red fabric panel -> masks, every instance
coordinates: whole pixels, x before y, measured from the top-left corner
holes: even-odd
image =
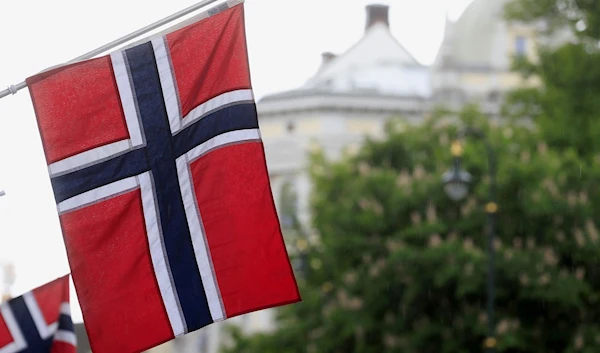
[[[182,113],[183,117],[196,107],[206,101],[223,93],[234,90],[251,88],[245,34],[243,6],[236,6],[231,9],[167,35],[167,39],[171,52],[171,56],[180,98]]]
[[[67,343],[63,342],[55,341],[52,345],[50,353],[76,353],[76,347]]]
[[[230,317],[265,308],[299,301],[300,297],[284,244],[272,197],[263,151],[262,143],[254,142],[220,148],[200,158],[191,165],[194,186],[211,253],[217,279],[227,314]]]
[[[94,352],[137,352],[171,339],[173,335],[154,274],[145,230],[140,191],[136,190],[100,203],[61,216],[62,225],[75,287],[76,287],[91,347]]]
[[[0,315],[0,349],[5,346],[13,342],[14,339],[13,339],[7,326],[4,320],[2,315]]]
[[[46,323],[51,324],[58,320],[60,313],[60,306],[62,302],[68,301],[68,293],[69,277],[67,276],[61,278],[37,288],[33,290],[33,294],[37,301]]]
[[[96,147],[128,138],[128,133],[118,91],[114,77],[110,57],[105,56],[100,58],[54,70],[31,78],[27,81],[36,112],[39,127],[48,164],[52,163]]]

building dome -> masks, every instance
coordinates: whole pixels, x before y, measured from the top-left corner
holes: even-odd
[[[510,45],[506,22],[502,20],[504,5],[509,1],[505,0],[475,0],[466,9],[457,22],[447,24],[444,43],[436,64],[446,66],[469,70],[507,70],[510,65],[510,58],[506,54],[506,49]]]

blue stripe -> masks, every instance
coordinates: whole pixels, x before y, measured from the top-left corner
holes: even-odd
[[[141,148],[128,153],[106,161],[69,174],[62,175],[51,179],[55,197],[57,204],[72,197],[107,184],[146,172],[149,168],[145,149]]]
[[[24,297],[17,297],[8,302],[9,305],[22,332],[28,347],[18,353],[41,353],[50,352],[52,341],[52,336],[47,340],[43,340],[40,335],[23,298]]]
[[[198,329],[213,322],[211,318],[203,285],[196,261],[179,186],[176,164],[177,156],[174,151],[172,137],[152,44],[150,42],[125,50],[142,124],[144,128],[147,145],[146,150],[147,159],[153,177],[164,242],[173,278],[188,332]]]
[[[206,297],[194,254],[178,182],[176,166],[176,159],[195,147],[217,136],[231,131],[247,129],[259,129],[255,103],[243,103],[222,108],[204,117],[173,136],[171,134],[152,46],[148,43],[125,51],[146,140],[146,145],[117,157],[72,173],[52,178],[52,183],[57,203],[72,197],[122,179],[150,171],[153,177],[162,231],[170,267],[188,331],[192,331],[212,323]]]
[[[176,135],[174,141],[174,149],[178,158],[193,148],[221,134],[237,130],[248,129],[259,129],[257,117],[256,106],[253,104],[243,104],[231,106],[210,114],[192,125],[187,127]]]
[[[74,325],[73,325],[71,317],[63,314],[62,313],[59,317],[58,324],[58,330],[74,332]]]
[[[109,160],[72,173],[56,177],[51,179],[55,197],[57,203],[107,184],[133,176],[138,175],[149,170],[149,165],[146,148],[140,148]],[[258,123],[255,103],[249,103],[227,107],[212,113],[188,127],[172,138],[173,148],[177,157],[182,155],[198,145],[207,141],[214,137],[227,132],[244,129],[258,129]]]

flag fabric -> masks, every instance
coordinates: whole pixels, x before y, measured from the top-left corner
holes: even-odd
[[[0,305],[0,353],[75,353],[77,344],[70,312],[69,293],[69,276],[65,276],[35,289]]]
[[[283,239],[272,196],[250,78],[245,32],[243,2],[231,0],[204,13],[200,21],[144,43],[101,57],[45,72],[27,80],[37,119],[73,278],[92,350],[96,353],[139,352],[217,321],[259,310],[300,301],[300,297]]]

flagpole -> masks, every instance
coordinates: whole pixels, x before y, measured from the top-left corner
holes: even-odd
[[[80,61],[89,59],[94,57],[127,42],[147,33],[162,26],[180,18],[204,7],[206,7],[220,0],[203,0],[191,6],[149,25],[133,32],[98,48],[71,60],[64,64],[55,66],[44,70],[45,71]],[[0,92],[0,99],[12,94],[13,95],[27,86],[26,82],[24,81],[15,85],[11,85],[6,89]]]

